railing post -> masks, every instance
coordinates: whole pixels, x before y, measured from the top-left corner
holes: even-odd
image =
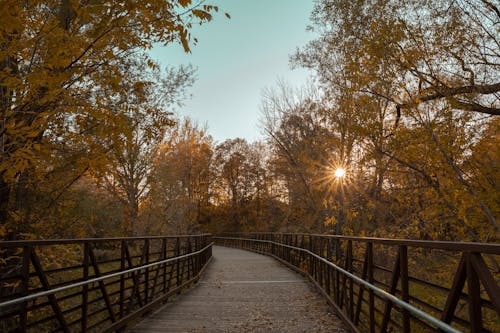
[[[200,254],[193,256],[193,276],[196,276],[198,272],[199,260],[201,254]],[[194,244],[193,247],[193,251],[198,251],[199,246],[198,245],[198,237],[194,236],[193,239]]]
[[[21,295],[24,296],[28,295],[29,289],[29,279],[31,251],[32,251],[31,246],[27,245],[23,247],[22,270],[22,286]],[[28,320],[27,311],[27,300],[21,304],[20,321],[20,331],[24,333],[27,331],[27,318]]]
[[[193,275],[194,277],[193,271],[194,273],[194,257],[189,257],[188,262],[187,269],[188,267],[187,278],[190,279]],[[192,243],[192,237],[187,237],[188,243],[188,253],[192,253],[192,248],[193,250]],[[191,265],[190,263],[191,261]]]
[[[309,272],[310,276],[314,277],[315,265],[315,257],[309,254],[308,253],[309,261]],[[313,253],[314,251],[311,234],[310,236],[309,234],[308,237],[309,251]]]
[[[373,256],[373,246],[372,242],[367,242],[367,257],[368,279],[369,284],[373,284],[374,277]],[[375,310],[374,293],[372,289],[369,289],[369,329],[370,333],[375,333]]]
[[[291,260],[291,251],[293,251],[289,248],[287,248],[287,262],[290,262]],[[290,243],[290,237],[291,239],[290,235],[287,235],[285,241],[286,243],[284,244],[290,245],[291,241]]]
[[[120,279],[120,290],[119,313],[119,317],[123,319],[124,313],[124,298],[125,280],[125,276],[121,274]],[[125,240],[122,239],[120,243],[120,269],[121,271],[125,270]]]
[[[466,257],[467,285],[468,289],[468,303],[469,315],[471,327],[471,333],[477,333],[482,332],[482,315],[481,306],[480,285],[478,277],[473,267],[471,258],[472,254],[467,252]]]
[[[208,261],[209,258],[212,257],[212,247],[210,247],[208,252],[206,256],[205,262]],[[204,245],[208,245],[212,240],[211,236],[207,236],[206,239],[206,244]]]
[[[271,243],[271,254],[275,255],[275,246],[274,242],[275,240],[275,236],[276,235],[272,234],[271,233],[270,238],[273,243]]]
[[[316,237],[316,240],[317,244],[315,253],[320,256],[323,257],[323,238],[321,237]],[[323,276],[322,263],[318,258],[318,277],[319,283],[322,287],[323,283]]]
[[[399,249],[400,268],[400,272],[402,295],[402,300],[409,303],[409,285],[408,270],[407,245],[401,245]],[[403,332],[408,333],[411,331],[410,322],[410,318],[409,314],[407,310],[403,309],[402,311],[403,317]]]
[[[328,296],[331,297],[332,295],[332,283],[333,285],[332,276],[332,270],[331,266],[328,266],[326,272],[326,291]],[[331,262],[332,260],[331,254],[332,240],[331,238],[327,238],[326,243],[326,259]]]
[[[115,314],[113,310],[113,304],[112,304],[107,291],[106,288],[106,284],[102,280],[98,282],[101,292],[103,298],[105,302],[110,318],[112,322],[115,322],[116,320]],[[94,276],[96,277],[100,277],[101,275],[98,261],[97,260],[91,246],[89,243],[88,252],[91,265],[92,264],[94,272]]]
[[[321,261],[318,259],[316,259],[317,263],[316,268],[317,266],[317,280],[321,287],[323,282],[322,275],[323,274]],[[316,248],[315,249],[315,254],[322,256],[321,251],[322,253],[322,237],[315,237]]]
[[[354,291],[353,282],[352,278],[350,279],[349,280],[349,317],[351,321],[353,320],[354,316]],[[349,272],[353,273],[353,253],[352,240],[349,240],[347,246],[347,260],[346,258],[347,263],[346,267]]]
[[[335,269],[334,276],[334,288],[335,302],[340,305],[340,297],[341,293],[340,288],[340,274],[337,269],[336,271]],[[340,242],[339,238],[335,238],[334,244],[335,243],[334,249],[335,253],[335,264],[339,265],[340,263],[340,255],[341,257],[340,250]]]
[[[358,301],[356,305],[356,308],[353,321],[354,325],[358,325],[360,320],[362,305],[364,298],[363,296],[365,288],[361,285],[359,285],[358,292]],[[368,272],[368,258],[370,249],[369,248],[368,243],[367,243],[365,251],[365,256],[363,264],[362,272],[361,277],[363,280],[367,278],[366,277]]]
[[[176,283],[178,287],[182,284],[181,283],[180,278],[181,278],[180,273],[180,260],[176,260]],[[179,256],[180,254],[180,238],[178,237],[176,237],[176,245],[175,256]]]
[[[162,286],[162,290],[164,294],[167,292],[167,288],[166,273],[167,271],[166,270],[167,264],[165,263],[161,266],[163,266],[163,272],[162,281],[163,279]],[[164,261],[167,257],[167,240],[168,239],[164,238],[162,240],[162,258]]]
[[[313,258],[315,258],[310,255],[311,254],[307,254],[307,255],[309,259],[309,273],[312,277],[314,273],[314,263]],[[308,250],[311,252],[313,252],[313,246],[312,242],[311,237],[310,235],[307,236],[308,242]]]
[[[450,291],[440,319],[445,323],[449,323],[452,321],[456,307],[459,301],[461,292],[466,280],[467,269],[466,256],[465,252],[461,257],[456,273],[455,273]]]
[[[149,281],[149,268],[146,268],[145,271],[145,302],[143,303],[147,304],[148,303],[148,299]],[[148,237],[147,239],[145,239],[144,247],[145,255],[145,263],[148,264],[149,264],[149,249],[150,245]]]
[[[403,247],[399,245],[398,250],[392,271],[392,274],[390,283],[389,288],[387,291],[391,294],[395,295],[397,290],[397,286],[401,276],[401,266],[405,260],[401,258],[402,249],[400,248]],[[380,332],[387,332],[387,328],[389,324],[391,316],[391,312],[394,304],[389,301],[387,301],[381,323]],[[404,322],[403,327],[404,329]]]
[[[306,248],[304,246],[304,236],[302,233],[300,236],[300,246],[298,247],[302,248]],[[301,251],[299,256],[301,264],[304,263],[304,253]]]
[[[82,332],[86,332],[88,323],[88,284],[84,284],[82,292],[82,318],[81,324]],[[87,280],[89,276],[89,245],[88,241],[85,241],[83,247],[83,280]]]

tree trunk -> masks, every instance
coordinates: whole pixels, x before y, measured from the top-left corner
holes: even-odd
[[[136,235],[136,231],[138,216],[138,203],[139,202],[135,201],[130,203],[129,208],[129,236],[133,237],[134,236]]]
[[[10,189],[11,189],[9,184],[3,180],[1,173],[0,176],[0,227],[5,227],[8,220],[9,214],[9,207]],[[4,240],[12,240],[12,235],[6,234]]]
[[[345,223],[344,199],[343,194],[343,193],[339,192],[338,199],[338,204],[339,208],[338,209],[337,222],[335,228],[335,234],[338,235],[342,235],[342,229]]]

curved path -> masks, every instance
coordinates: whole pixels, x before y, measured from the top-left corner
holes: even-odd
[[[306,279],[269,257],[242,250],[213,246],[213,260],[200,282],[191,290],[147,317],[128,331],[133,333],[154,332],[188,332],[192,333],[217,332],[244,332],[281,333],[316,332],[321,333],[332,332],[347,333],[341,322],[333,313],[331,309]]]

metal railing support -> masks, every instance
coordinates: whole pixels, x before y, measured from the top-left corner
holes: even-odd
[[[491,257],[500,255],[500,244],[460,243],[353,237],[316,235],[290,235],[258,233],[225,234],[214,238],[217,244],[251,250],[272,256],[309,277],[351,328],[355,332],[387,332],[389,327],[405,333],[412,331],[414,326],[421,326],[428,329],[454,333],[469,330],[473,333],[499,329],[500,307],[500,290],[492,269],[488,267],[481,254]],[[411,275],[409,268],[409,247],[424,259],[434,250],[443,258],[443,251],[463,256],[453,282],[440,281],[443,285]],[[438,303],[429,303],[413,292],[416,286],[429,289],[433,298],[439,297]],[[464,317],[462,313],[455,313],[459,300],[467,302],[468,316]],[[485,327],[484,314],[488,310],[489,329]],[[395,260],[393,269],[380,263]],[[397,253],[394,260],[389,254],[388,249],[394,249]],[[399,314],[390,313],[393,306],[399,310]],[[364,258],[359,256],[363,245],[365,250]],[[388,276],[387,280],[381,279],[384,274]],[[324,249],[325,239],[329,245]],[[368,298],[364,294],[364,290],[368,291]],[[412,258],[412,262],[416,262],[417,258]],[[467,281],[467,289],[463,289]],[[302,240],[299,245],[297,238]]]
[[[76,331],[97,331],[108,332],[120,330],[131,320],[160,304],[198,280],[211,259],[212,235],[160,237],[136,237],[101,239],[90,239],[0,242],[0,251],[15,254],[21,248],[21,257],[13,255],[0,262],[0,279],[1,287],[11,283],[13,287],[3,288],[0,297],[0,330],[7,332],[45,331],[60,330],[65,332]],[[80,252],[81,258],[78,264],[67,264],[62,267],[54,265],[54,258],[46,255],[63,251],[71,257]],[[16,288],[17,283],[10,282],[20,280],[20,289]]]

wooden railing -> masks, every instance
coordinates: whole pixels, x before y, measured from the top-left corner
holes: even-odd
[[[112,238],[0,242],[0,332],[109,332],[122,329],[131,321],[144,314],[198,280],[211,258],[211,235],[190,236]]]
[[[442,331],[500,332],[500,291],[499,286],[500,274],[497,264],[500,254],[500,244],[463,243],[353,237],[298,234],[257,233],[220,234],[214,238],[216,244],[250,250],[272,256],[309,277],[340,316],[354,332],[417,332]]]

